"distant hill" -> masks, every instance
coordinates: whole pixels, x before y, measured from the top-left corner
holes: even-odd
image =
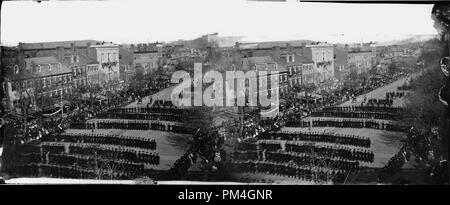
[[[383,42],[378,43],[375,45],[379,46],[383,46],[398,45],[402,45],[414,43],[422,42],[439,37],[436,35],[409,35],[402,39],[399,39]]]

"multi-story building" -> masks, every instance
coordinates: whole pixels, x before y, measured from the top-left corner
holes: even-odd
[[[157,42],[155,43],[143,44],[131,45],[130,50],[132,53],[132,67],[137,70],[140,70],[142,73],[147,74],[152,73],[157,70],[162,61],[163,57],[165,57],[165,54],[163,52],[163,46],[161,43]],[[126,67],[123,68],[126,69]]]
[[[324,44],[316,43],[318,44],[304,45],[302,52],[302,56],[305,56],[311,59],[314,63],[314,71],[311,73],[316,73],[316,75],[319,79],[320,82],[322,82],[334,79],[334,46],[330,44]]]
[[[55,50],[57,51],[57,56],[58,60],[63,62],[72,72],[73,82],[73,87],[78,88],[85,87],[94,84],[98,84],[100,81],[100,76],[98,73],[98,62],[95,60],[89,57],[85,54],[76,50],[76,48],[73,48],[69,51],[65,51],[63,47],[59,47]]]
[[[373,51],[369,50],[352,49],[347,51],[348,59],[348,69],[350,70],[355,69],[358,74],[365,73],[371,69],[372,68],[373,56]]]
[[[71,68],[74,66],[74,69],[81,72],[85,69],[86,71],[86,81],[88,85],[98,84],[102,86],[106,86],[109,88],[114,88],[119,82],[119,61],[118,54],[119,56],[118,45],[92,40],[82,40],[78,41],[67,41],[53,42],[31,43],[19,43],[18,47],[24,57],[37,57],[58,56],[62,54],[63,58],[67,58],[64,63]],[[80,81],[83,82],[84,80],[80,79],[77,83]]]
[[[289,85],[300,84],[319,83],[321,79],[320,74],[316,69],[314,61],[307,55],[305,55],[308,51],[307,46],[305,42],[299,41],[301,42],[291,42],[287,43],[283,42],[273,42],[261,43],[247,44],[241,45],[238,43],[235,45],[240,47],[239,51],[241,56],[245,58],[247,57],[270,56],[280,65],[284,66],[288,71],[289,81]]]
[[[72,71],[54,56],[50,56],[48,57],[33,57],[24,59],[23,67],[19,67],[19,65],[14,65],[9,71],[6,77],[7,81],[6,92],[9,103],[8,104],[18,112],[23,112],[20,110],[25,104],[32,110],[38,110],[48,106],[52,106],[53,100],[58,101],[64,97],[66,97],[73,92],[72,75]],[[27,101],[27,104],[22,102]]]
[[[120,72],[120,79],[126,83],[128,85],[135,75],[135,68],[133,64],[133,52],[131,49],[123,48],[125,47],[120,47],[119,52]]]
[[[282,65],[278,63],[270,56],[265,56],[261,57],[250,57],[242,58],[242,68],[247,71],[250,70],[255,70],[259,76],[259,71],[264,71],[268,72],[267,75],[272,75],[271,71],[272,72],[277,72],[278,77],[279,81],[279,88],[280,92],[287,91],[288,79],[288,75],[289,71]]]
[[[147,74],[152,73],[157,70],[159,65],[160,53],[157,51],[135,51],[133,54],[133,66],[137,69],[141,69],[144,74]]]
[[[310,59],[304,56],[301,56],[297,54],[291,53],[290,55],[289,53],[281,56],[281,60],[285,60],[284,65],[287,69],[289,72],[289,84],[290,86],[299,85],[303,85],[313,83],[316,81],[316,73],[314,73],[314,62]]]
[[[102,44],[94,45],[90,46],[89,55],[96,60],[99,64],[98,72],[93,71],[93,74],[98,74],[100,81],[100,85],[110,91],[120,88],[119,57],[119,46],[115,44],[109,43],[104,43]],[[89,78],[88,81],[89,84]]]
[[[334,60],[335,78],[341,81],[342,80],[349,74],[348,63],[348,52],[342,47],[335,47],[334,50],[334,55],[335,59]]]

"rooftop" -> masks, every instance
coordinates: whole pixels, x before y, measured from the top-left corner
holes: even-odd
[[[34,77],[42,77],[47,76],[58,75],[66,73],[70,73],[71,71],[67,66],[61,63],[61,66],[59,67],[60,62],[59,62],[57,58],[53,56],[48,56],[50,57],[41,57],[29,58],[25,59],[26,65],[25,69],[29,71],[32,71],[31,63],[33,62],[37,65],[41,65],[41,69],[40,72],[34,72]],[[53,65],[50,68],[49,65]]]
[[[286,72],[287,70],[284,66],[278,63],[271,58],[273,57],[267,56],[264,56],[260,57],[254,57],[242,58],[242,61],[244,70],[250,70],[252,66],[254,66],[259,65],[255,68],[261,68],[261,65],[264,65],[266,71],[275,71]]]
[[[100,41],[92,40],[79,40],[77,41],[68,41],[48,42],[28,43],[22,43],[18,44],[23,46],[21,47],[25,50],[47,49],[54,49],[57,47],[61,47],[70,48],[72,43],[74,43],[76,47],[80,47],[87,46],[88,42],[89,43],[92,45],[96,45],[94,44],[100,43]]]

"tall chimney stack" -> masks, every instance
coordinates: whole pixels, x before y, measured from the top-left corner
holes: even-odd
[[[71,52],[73,55],[76,51],[75,43],[73,41],[71,44]]]
[[[305,56],[307,51],[306,47],[306,43],[304,42],[300,45],[302,45],[302,55]]]
[[[58,61],[62,62],[64,59],[64,47],[60,46],[59,45],[56,49],[57,53],[57,56],[56,56],[58,60]]]
[[[280,59],[280,47],[278,46],[274,46],[273,49],[273,56],[275,59],[276,60]]]
[[[235,67],[240,69],[241,67],[241,60],[240,47],[240,43],[238,42],[236,42],[234,47],[233,50],[233,64],[235,64]]]
[[[293,51],[292,45],[291,47],[290,43],[286,43],[286,49],[291,55]]]
[[[25,58],[24,56],[23,43],[19,43],[18,48],[18,59],[17,57],[19,67],[22,68],[26,65],[24,65],[25,63],[24,58]]]
[[[89,42],[87,42],[86,47],[86,54],[90,59],[92,56],[91,47],[91,43]]]

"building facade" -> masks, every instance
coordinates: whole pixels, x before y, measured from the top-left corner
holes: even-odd
[[[373,52],[368,50],[349,50],[348,53],[348,67],[350,70],[355,69],[357,74],[365,73],[369,71],[372,67],[373,57]]]
[[[143,74],[149,74],[154,72],[158,69],[160,53],[156,51],[137,51],[133,53],[133,66],[137,69],[142,69]]]
[[[54,103],[60,101],[64,98],[68,97],[73,91],[72,72],[69,68],[55,57],[53,56],[48,57],[36,57],[24,59],[24,67],[19,67],[18,65],[14,65],[7,76],[7,81],[6,92],[9,103],[8,104],[19,113],[23,112],[23,105],[28,105],[31,112],[34,111],[45,108],[45,107],[54,105]]]
[[[120,74],[119,51],[119,46],[115,44],[110,43],[95,45],[90,46],[90,56],[95,59],[98,63],[98,71],[88,71],[88,75],[98,75],[100,80],[99,84],[106,89],[111,91],[117,89],[120,85]],[[95,77],[91,82],[88,78],[88,83],[95,83]]]
[[[334,80],[334,46],[330,44],[312,44],[310,45],[306,45],[304,48],[303,52],[303,56],[305,56],[311,59],[314,63],[314,71],[311,73],[316,73],[316,75],[319,79],[320,82],[326,82],[324,81]]]

